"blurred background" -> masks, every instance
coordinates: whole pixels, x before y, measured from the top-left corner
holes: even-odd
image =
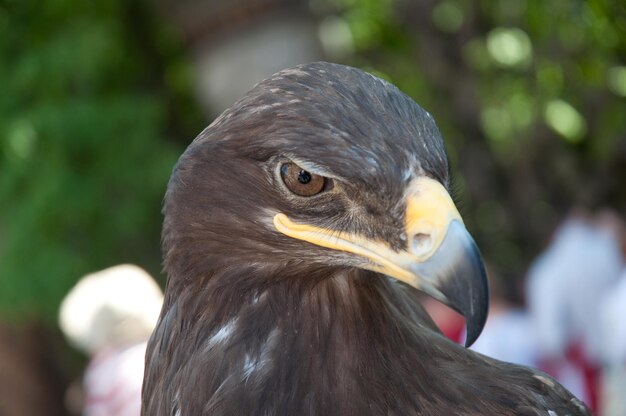
[[[147,270],[163,286],[165,279],[160,272],[160,206],[172,166],[189,142],[220,113],[257,82],[284,67],[317,60],[328,60],[360,67],[390,81],[434,115],[445,139],[453,174],[455,199],[490,268],[501,302],[528,315],[530,334],[542,325],[533,320],[543,301],[528,298],[537,282],[560,281],[539,293],[564,297],[562,288],[573,285],[569,272],[543,271],[551,276],[563,273],[564,279],[535,277],[565,227],[575,221],[601,232],[611,240],[596,260],[584,260],[592,239],[582,236],[577,250],[563,250],[562,265],[577,259],[591,267],[579,277],[594,290],[581,289],[561,304],[583,304],[594,311],[609,302],[602,298],[622,281],[626,203],[626,2],[606,0],[423,0],[46,0],[0,0],[0,415],[68,415],[81,413],[80,381],[90,354],[71,347],[56,323],[61,301],[83,275],[121,263],[133,263]],[[555,354],[568,361],[582,344],[581,394],[601,412],[601,381],[608,362],[581,341],[588,325],[600,327],[598,320],[576,326],[537,354],[530,364],[540,365]],[[616,263],[596,284],[596,264]],[[616,361],[626,367],[626,341],[617,346]],[[623,323],[609,317],[609,334],[624,333]],[[626,375],[614,376],[619,393],[626,398]],[[553,312],[558,317],[569,305]],[[554,360],[542,367],[551,370]]]

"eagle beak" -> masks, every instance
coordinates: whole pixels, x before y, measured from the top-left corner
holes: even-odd
[[[420,290],[456,310],[465,317],[467,334],[465,345],[469,346],[478,338],[485,324],[488,308],[488,285],[482,259],[474,241],[464,226],[459,213],[445,188],[438,182],[425,176],[413,181],[408,188],[406,195],[405,229],[407,245],[406,250],[396,251],[384,242],[367,239],[360,235],[293,222],[281,212],[274,217],[274,224],[277,230],[287,236],[332,249],[355,254],[358,267],[375,271],[395,278]]]

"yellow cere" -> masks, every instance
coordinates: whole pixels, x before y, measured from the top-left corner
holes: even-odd
[[[439,182],[427,177],[422,177],[413,181],[407,189],[405,223],[409,249],[419,260],[423,261],[431,257],[441,244],[451,221],[456,220],[463,223],[460,215],[447,191]],[[427,237],[428,242],[421,247],[415,247],[419,236]]]

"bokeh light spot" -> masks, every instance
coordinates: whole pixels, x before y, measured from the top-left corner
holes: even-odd
[[[582,141],[586,132],[586,122],[582,115],[570,104],[560,99],[556,99],[549,102],[546,106],[544,114],[545,120],[548,125],[565,139],[570,142],[575,143]]]
[[[13,154],[21,159],[26,159],[33,153],[37,139],[37,133],[31,123],[26,121],[23,121],[15,124],[8,134],[8,150]]]
[[[339,57],[347,55],[353,52],[354,48],[354,43],[351,30],[349,25],[343,18],[336,16],[328,16],[319,24],[318,35],[325,53],[330,56],[335,57]]]
[[[510,28],[498,27],[487,34],[487,47],[489,54],[494,62],[502,66],[511,67],[518,67],[525,66],[530,63],[532,56],[532,44],[528,35],[520,29],[516,28]]]
[[[626,96],[626,66],[617,66],[610,68],[607,72],[607,79],[606,79],[608,87],[614,94],[621,96]]]

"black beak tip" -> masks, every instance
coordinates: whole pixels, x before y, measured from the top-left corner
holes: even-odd
[[[466,325],[466,337],[465,346],[469,347],[474,343],[481,333],[486,323],[489,303],[489,294],[487,277],[482,257],[474,241],[462,225],[455,221],[450,225],[448,233],[442,245],[442,255],[446,256],[445,260],[449,266],[444,274],[445,278],[441,278],[439,289],[446,299],[446,303],[465,317]]]
[[[469,287],[469,291],[468,302],[463,311],[459,311],[464,315],[466,322],[466,334],[465,347],[471,346],[477,339],[480,335],[485,325],[488,313],[489,305],[489,293],[488,282],[486,273],[481,256],[475,244],[472,244],[473,255],[470,256],[474,271],[475,278],[473,280],[474,284]]]
[[[482,309],[475,315],[470,315],[466,317],[466,332],[465,347],[470,347],[478,338],[482,332],[485,325],[488,312],[488,301],[487,300],[478,308]]]

